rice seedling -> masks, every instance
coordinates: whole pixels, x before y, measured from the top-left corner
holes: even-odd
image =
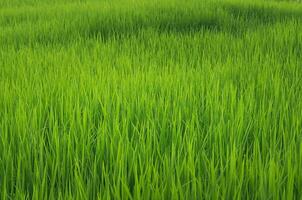
[[[302,40],[302,5],[296,2],[219,0],[159,1],[141,1],[51,0],[0,0],[0,199],[301,199],[302,195]]]

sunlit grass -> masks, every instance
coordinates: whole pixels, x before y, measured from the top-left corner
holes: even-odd
[[[300,199],[302,195],[302,115],[302,6],[297,3],[262,1],[255,2],[231,1],[191,1],[183,2],[174,0],[153,2],[147,0],[138,2],[104,1],[39,1],[3,0],[0,9],[0,189],[1,199],[229,199]]]

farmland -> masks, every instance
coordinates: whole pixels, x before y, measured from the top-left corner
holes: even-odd
[[[0,0],[0,199],[302,199],[302,4],[294,1],[187,0],[189,1],[167,0],[162,1],[106,0]]]

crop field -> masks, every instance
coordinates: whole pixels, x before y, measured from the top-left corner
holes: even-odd
[[[302,199],[302,4],[296,1],[248,0],[98,0],[0,0],[0,199],[130,199],[282,199]]]

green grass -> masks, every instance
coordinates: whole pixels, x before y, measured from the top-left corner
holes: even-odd
[[[302,199],[302,5],[296,2],[197,0],[134,1],[52,0],[0,0],[0,199]]]

